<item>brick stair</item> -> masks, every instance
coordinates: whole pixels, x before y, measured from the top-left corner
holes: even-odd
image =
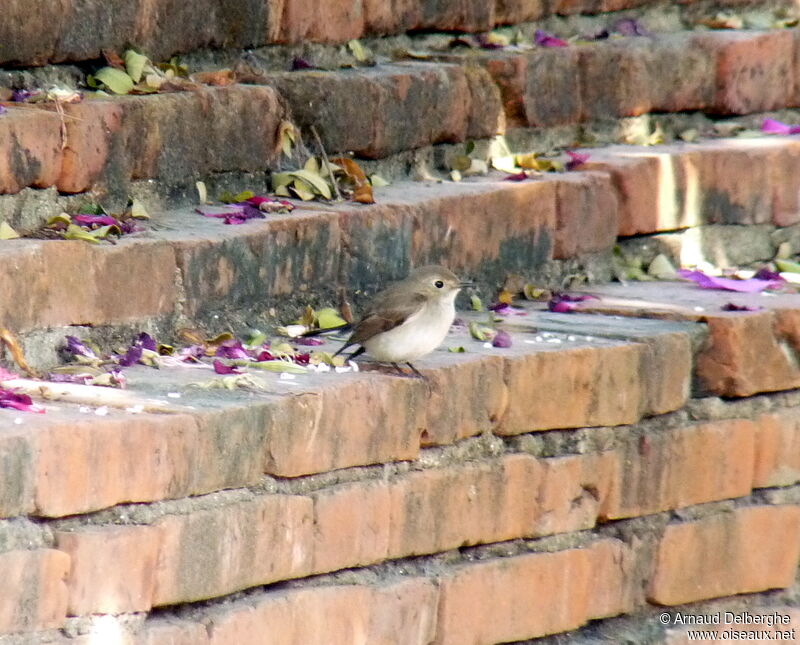
[[[704,612],[780,613],[800,630],[797,575],[800,552],[800,295],[711,292],[686,282],[611,283],[615,248],[649,259],[663,252],[677,265],[709,261],[727,269],[800,254],[800,143],[791,136],[719,136],[773,117],[800,123],[800,30],[768,26],[792,14],[792,3],[589,0],[212,1],[182,7],[172,1],[49,3],[7,0],[0,27],[0,87],[82,82],[105,51],[135,46],[157,61],[181,53],[200,71],[234,67],[247,82],[185,92],[89,99],[70,105],[11,106],[0,118],[0,220],[28,234],[53,215],[98,201],[114,209],[136,196],[151,212],[145,231],[108,244],[30,239],[0,241],[0,326],[18,334],[29,362],[40,369],[56,364],[63,335],[76,334],[109,348],[144,330],[173,342],[180,327],[270,331],[305,308],[352,299],[356,313],[374,290],[421,264],[440,263],[475,281],[484,300],[527,283],[592,294],[570,314],[550,313],[544,303],[516,302],[526,314],[502,318],[513,347],[494,348],[471,338],[465,323],[487,319],[459,300],[461,318],[439,350],[417,362],[425,381],[375,371],[280,374],[249,372],[261,390],[198,388],[220,378],[208,369],[131,367],[125,391],[85,386],[80,400],[34,395],[47,414],[0,411],[0,645],[355,645],[489,645],[536,640],[547,645],[629,642],[676,645],[690,638],[674,617]],[[316,150],[312,125],[330,156],[347,154],[393,181],[375,190],[376,204],[296,202],[296,210],[231,227],[196,213],[195,181],[205,181],[212,198],[225,190],[267,192],[271,172],[295,168]],[[502,172],[441,182],[471,140],[478,158],[504,143],[512,153],[580,147],[590,159],[578,169],[510,183]],[[655,32],[548,49],[452,47],[494,28],[511,38],[542,28],[567,38],[636,17]],[[282,154],[278,133],[283,121],[295,123],[304,139],[289,159]],[[720,20],[719,13],[744,16],[745,30],[695,29],[700,19]],[[629,145],[658,124],[666,141],[659,145]],[[355,59],[349,40],[360,39],[372,66]],[[286,71],[295,56],[326,68]],[[700,140],[685,144],[677,135],[691,126]],[[725,311],[730,302],[753,310]]]

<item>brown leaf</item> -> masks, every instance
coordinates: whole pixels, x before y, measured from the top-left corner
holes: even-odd
[[[214,71],[198,72],[191,75],[190,80],[207,85],[223,87],[236,83],[237,79],[235,72],[231,69],[224,69]]]
[[[353,182],[354,186],[353,200],[359,203],[370,204],[375,203],[372,187],[367,178],[362,168],[353,160],[349,158],[336,158],[331,160],[331,162],[341,167],[347,177]]]
[[[125,71],[125,63],[122,57],[113,50],[102,50],[102,54],[108,66]]]
[[[19,367],[21,369],[30,376],[37,378],[38,374],[34,369],[30,367],[26,360],[20,343],[16,336],[7,328],[0,327],[0,348],[4,345],[7,347],[13,359]]]

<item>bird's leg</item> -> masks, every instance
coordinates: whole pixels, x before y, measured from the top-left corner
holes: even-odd
[[[361,345],[358,349],[351,353],[348,357],[348,361],[352,360],[366,351],[364,347],[362,346]]]
[[[405,374],[400,366],[395,362],[391,362],[390,364],[394,367],[397,372],[402,375],[406,375]]]
[[[410,362],[406,362],[406,365],[411,369],[415,376],[424,380],[427,380],[427,377],[426,377],[415,368]]]

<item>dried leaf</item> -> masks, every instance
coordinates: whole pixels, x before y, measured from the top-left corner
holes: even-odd
[[[658,254],[651,262],[647,270],[647,274],[661,280],[667,280],[674,279],[677,275],[676,270],[668,258],[663,254]]]
[[[108,66],[122,70],[126,69],[125,68],[125,61],[115,51],[111,50],[102,50],[102,54]]]
[[[462,180],[462,176],[460,171],[456,170],[452,170],[450,173],[450,177],[453,182],[459,182]]]
[[[95,236],[81,227],[73,224],[70,224],[67,228],[64,234],[64,238],[68,240],[80,240],[96,244],[100,243],[100,239]]]
[[[130,93],[134,86],[134,81],[126,72],[112,67],[104,67],[96,72],[94,76],[96,80],[100,81],[108,89],[112,92],[119,95],[124,95]]]
[[[130,210],[130,214],[132,218],[139,219],[150,219],[150,216],[143,204],[138,199],[134,198],[131,205]]]
[[[779,271],[783,272],[794,273],[800,273],[800,263],[795,262],[782,259],[776,259],[775,264]]]
[[[330,329],[340,327],[346,325],[347,321],[340,317],[337,311],[332,308],[324,308],[316,312],[316,316],[318,327],[321,329]]]
[[[477,311],[483,311],[484,307],[481,299],[477,295],[472,295],[470,299],[471,306],[472,310]]]
[[[553,296],[549,289],[538,287],[532,284],[525,284],[523,288],[523,295],[527,300],[536,301],[541,301],[548,300]]]
[[[0,327],[0,348],[4,343],[13,359],[19,368],[31,376],[37,376],[36,371],[30,367],[25,357],[21,344],[15,335],[8,328]]]
[[[198,194],[199,203],[204,204],[208,203],[208,199],[207,188],[203,181],[196,181],[196,187]]]
[[[460,171],[462,172],[468,170],[471,166],[473,160],[467,155],[458,155],[452,159],[450,166],[452,170]]]
[[[375,203],[372,188],[362,168],[353,159],[347,158],[336,158],[331,161],[341,167],[347,177],[353,182],[354,186],[353,201],[360,203],[370,204]]]
[[[373,187],[384,187],[389,185],[388,181],[379,175],[374,174],[370,176],[370,182]]]
[[[16,239],[21,236],[5,221],[0,221],[0,240],[7,240]]]
[[[311,188],[301,180],[296,179],[288,189],[298,198],[304,201],[310,201],[314,200],[316,195]]]
[[[690,128],[678,134],[679,138],[685,142],[689,143],[697,141],[699,138],[699,131],[695,128]]]
[[[466,349],[462,346],[456,346],[448,348],[448,351],[452,353],[465,353]]]
[[[296,128],[290,121],[284,120],[280,123],[278,137],[283,154],[287,157],[291,157],[296,141]]]
[[[474,339],[481,341],[489,341],[495,336],[496,332],[493,328],[487,327],[472,320],[469,324],[468,328],[471,335]]]
[[[331,187],[318,173],[314,173],[304,169],[289,171],[287,174],[297,179],[300,179],[309,185],[312,190],[326,199],[332,199]]]

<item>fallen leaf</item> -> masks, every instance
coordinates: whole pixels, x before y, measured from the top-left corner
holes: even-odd
[[[375,203],[372,188],[362,168],[353,159],[347,158],[336,158],[332,160],[336,165],[340,166],[345,174],[354,183],[353,201],[360,203],[369,204]]]
[[[279,125],[278,138],[283,154],[287,157],[291,157],[296,141],[296,129],[293,123],[284,119]]]
[[[130,216],[136,219],[150,219],[150,216],[146,209],[140,200],[133,198],[130,208]]]
[[[297,179],[300,179],[309,185],[314,192],[329,200],[332,198],[331,187],[319,174],[311,172],[305,169],[301,169],[299,170],[289,171],[286,174]]]
[[[206,184],[202,181],[196,181],[196,188],[198,193],[198,197],[200,204],[208,204],[208,197]]]
[[[124,54],[124,58],[125,70],[134,83],[138,83],[141,79],[145,68],[149,63],[149,59],[145,56],[129,48]]]
[[[317,324],[320,329],[331,329],[340,327],[348,324],[346,320],[339,316],[338,312],[332,308],[324,308],[316,312],[316,318]]]
[[[779,271],[783,272],[794,273],[800,273],[800,263],[786,260],[784,259],[775,259],[774,262]]]
[[[112,92],[119,95],[129,94],[134,86],[134,81],[125,71],[111,67],[105,67],[95,72],[94,77],[104,85]]]
[[[8,223],[4,221],[0,221],[0,240],[8,240],[20,238],[20,236]]]
[[[30,376],[37,376],[37,372],[29,365],[26,359],[20,342],[14,333],[10,330],[0,326],[0,348],[3,344],[7,347],[12,358],[19,367]]]
[[[367,54],[362,44],[356,39],[354,39],[349,41],[347,45],[349,50],[357,61],[364,62],[368,59]]]
[[[378,174],[374,174],[370,176],[370,182],[373,187],[384,187],[389,185],[389,182]]]

